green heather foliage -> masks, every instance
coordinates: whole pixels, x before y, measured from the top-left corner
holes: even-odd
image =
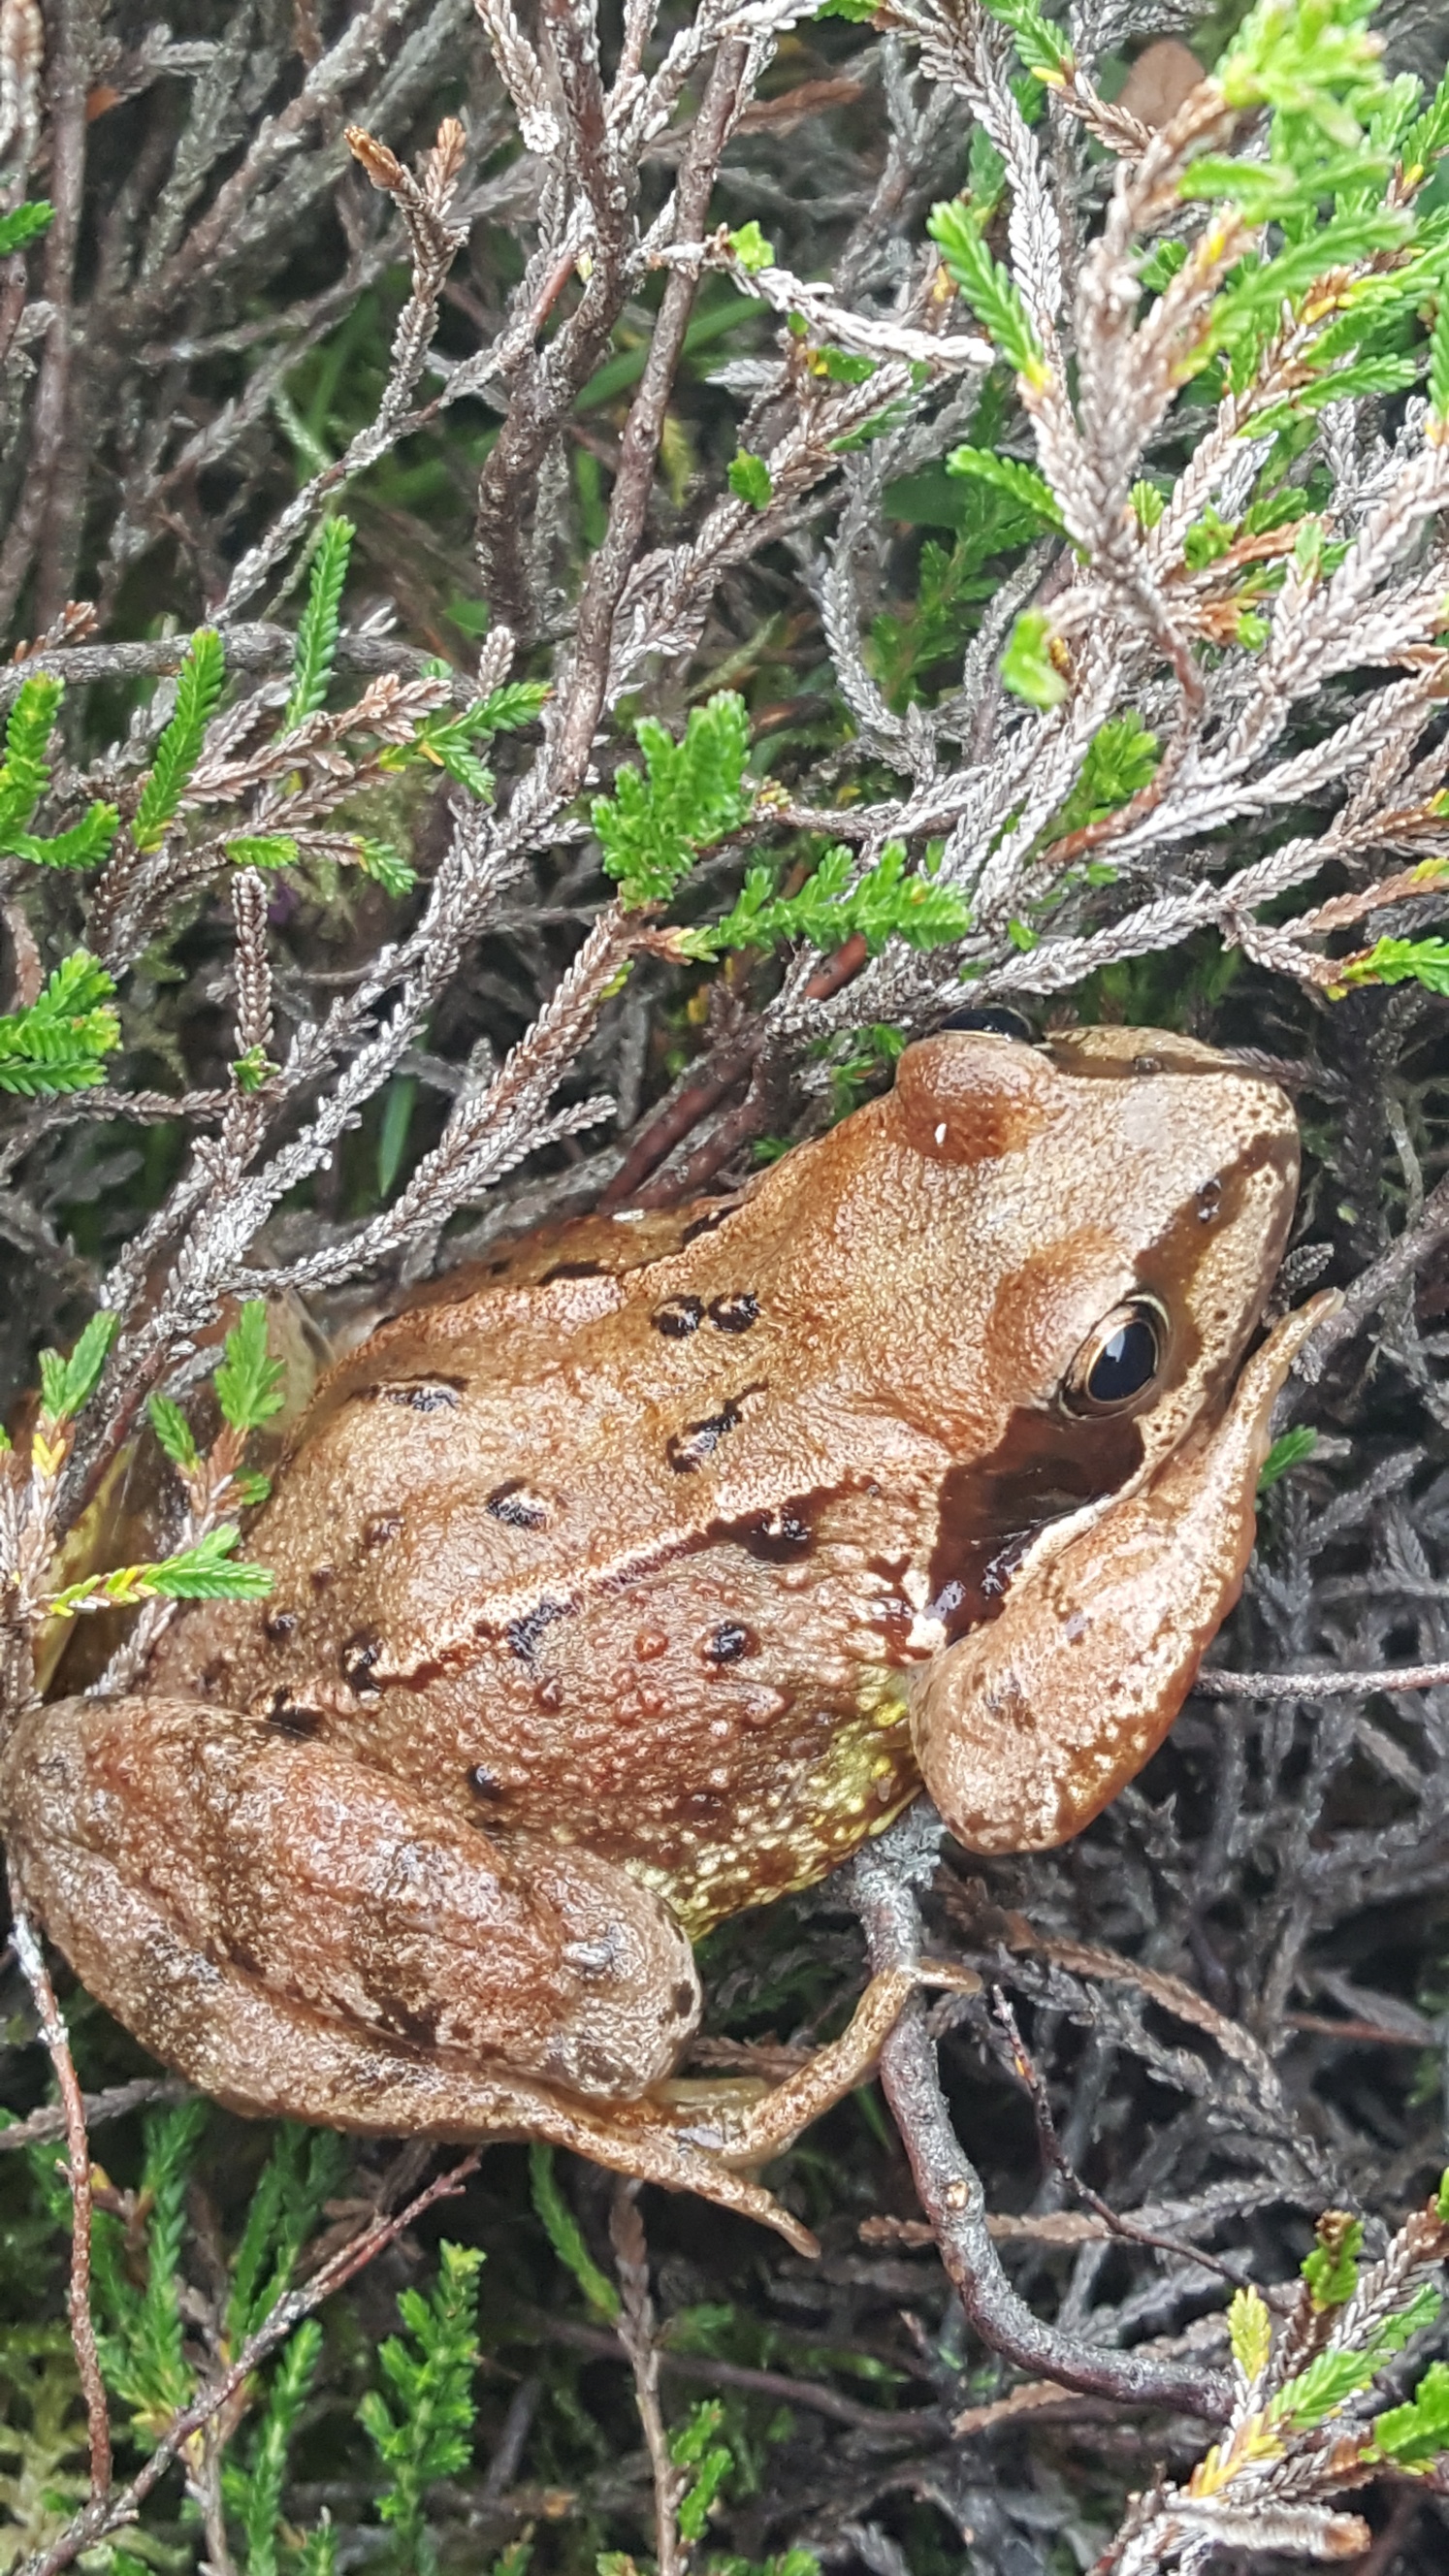
[[[534,2208],[558,2259],[573,2276],[588,2305],[611,2323],[620,2315],[621,2304],[618,2290],[592,2259],[576,2219],[559,2186],[552,2147],[536,2140],[529,2148],[530,2189]]]
[[[748,715],[743,700],[734,692],[721,692],[691,712],[679,742],[656,719],[642,718],[634,729],[646,768],[625,764],[617,775],[612,796],[595,799],[590,812],[607,871],[616,880],[626,909],[668,900],[703,848],[738,829],[748,818],[753,801],[744,777],[749,745]]]
[[[1042,524],[1059,530],[1062,526],[1061,510],[1044,477],[1034,468],[1008,457],[967,444],[955,449],[947,459],[947,472],[990,485],[1036,516]]]
[[[289,732],[324,705],[334,663],[340,626],[341,604],[355,527],[345,517],[337,516],[323,521],[313,560],[308,599],[299,625],[293,663],[293,686],[283,720],[283,730]]]
[[[1020,291],[1008,271],[988,250],[976,212],[958,202],[937,204],[927,229],[940,250],[950,277],[999,351],[1015,370],[1030,380],[1040,373],[1044,356]]]
[[[757,510],[768,508],[773,495],[773,484],[769,469],[764,459],[746,450],[740,450],[731,461],[728,471],[729,484],[735,495]]]
[[[986,0],[992,15],[1013,32],[1017,50],[1028,70],[1045,82],[1057,81],[1072,65],[1071,49],[1060,28],[1049,21],[1034,0]]]
[[[56,1427],[73,1419],[89,1402],[99,1383],[120,1318],[101,1310],[90,1319],[67,1358],[53,1350],[42,1351],[38,1357],[43,1415]]]
[[[1277,1437],[1270,1446],[1258,1479],[1258,1494],[1268,1490],[1292,1470],[1312,1456],[1317,1446],[1318,1436],[1312,1426],[1294,1425]]]
[[[264,869],[275,869],[294,864],[300,855],[298,841],[286,834],[228,836],[225,845],[227,855],[236,865]]]
[[[1345,962],[1341,980],[1344,988],[1372,983],[1390,985],[1412,980],[1436,994],[1449,995],[1449,941],[1436,935],[1420,939],[1383,937],[1364,956]]]
[[[1357,2285],[1364,2230],[1361,2220],[1347,2220],[1340,2212],[1319,2221],[1318,2242],[1301,2268],[1315,2311],[1322,2312],[1342,2307],[1351,2298]]]
[[[223,1357],[214,1374],[215,1390],[225,1421],[235,1430],[244,1432],[261,1427],[282,1408],[284,1371],[283,1363],[270,1359],[268,1352],[268,1312],[265,1300],[258,1298],[244,1303],[237,1325],[226,1335]]]
[[[63,682],[39,674],[23,681],[7,718],[4,761],[0,765],[0,856],[11,856],[54,867],[96,866],[106,857],[119,824],[116,807],[104,802],[93,803],[81,821],[60,834],[39,838],[27,829],[36,808],[51,786],[49,746],[64,694]]]
[[[877,954],[892,936],[923,950],[960,935],[970,919],[958,890],[935,884],[929,870],[910,875],[904,843],[890,842],[874,867],[857,876],[856,854],[843,843],[825,852],[799,892],[789,898],[776,895],[770,869],[750,868],[735,907],[720,923],[681,934],[680,946],[685,954],[707,958],[733,950],[766,948],[801,939],[825,951],[859,935],[871,954]]]
[[[215,711],[225,682],[225,655],[222,640],[215,630],[202,628],[193,637],[177,678],[174,711],[158,741],[151,770],[145,781],[130,830],[135,849],[144,852],[158,849],[176,815],[187,785],[199,759],[206,727]]]
[[[1046,611],[1024,611],[1016,621],[1000,666],[1004,685],[1031,706],[1046,710],[1062,703],[1069,692],[1066,678],[1051,658],[1051,621]]]
[[[0,258],[8,258],[45,232],[53,220],[54,208],[46,201],[34,201],[22,204],[0,217]]]
[[[393,2527],[399,2567],[426,2576],[437,2566],[436,2548],[425,2518],[424,2493],[430,2482],[459,2472],[468,2460],[475,2409],[473,2381],[479,2355],[476,2318],[481,2251],[443,2241],[439,2251],[439,2274],[431,2295],[405,2290],[397,2302],[408,2334],[386,2338],[377,2356],[388,2391],[368,2390],[358,2412],[388,2479],[378,2503],[382,2520]]]

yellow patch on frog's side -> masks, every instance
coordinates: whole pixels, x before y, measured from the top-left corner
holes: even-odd
[[[920,1782],[908,1726],[906,1699],[899,1674],[872,1667],[862,1680],[855,1711],[835,1726],[825,1752],[766,1813],[737,1814],[731,1838],[690,1855],[687,1866],[670,1868],[630,1860],[628,1873],[663,1899],[693,1941],[729,1915],[817,1883],[870,1836],[884,1829],[918,1792]]]

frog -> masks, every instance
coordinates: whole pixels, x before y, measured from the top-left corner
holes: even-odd
[[[679,2075],[702,2012],[694,1943],[724,1918],[823,1880],[925,1791],[968,1852],[1037,1852],[1081,1832],[1159,1747],[1244,1579],[1273,1402],[1322,1302],[1283,1315],[1251,1352],[1295,1209],[1300,1145],[1289,1097],[1251,1066],[1180,1034],[1102,1025],[1028,1044],[989,1029],[941,1029],[904,1050],[893,1087],[719,1197],[569,1219],[419,1291],[323,1377],[246,1540],[272,1591],[183,1609],[135,1690],[32,1707],[0,1757],[0,1807],[16,1901],[43,1924],[80,1979],[152,2053],[231,2109],[392,2137],[543,2140],[768,2222],[805,2250],[814,2239],[759,2179],[764,2166],[871,2069],[915,1980],[901,1969],[871,1979],[846,2030],[779,2083]]]

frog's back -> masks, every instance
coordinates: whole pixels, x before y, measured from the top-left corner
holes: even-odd
[[[928,1550],[944,1450],[896,1424],[810,1400],[790,1359],[802,1327],[746,1201],[631,1225],[591,1219],[532,1244],[461,1298],[408,1309],[341,1365],[322,1388],[248,1545],[276,1576],[268,1601],[217,1605],[173,1628],[153,1666],[157,1691],[212,1695],[400,1774],[501,1839],[540,1834],[616,1859],[673,1900],[689,1927],[819,1875],[914,1792],[900,1652],[915,1618],[901,1578]]]

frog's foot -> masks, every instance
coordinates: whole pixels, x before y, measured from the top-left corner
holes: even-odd
[[[1331,1293],[1286,1316],[1245,1366],[1223,1421],[1170,1457],[1155,1477],[1052,1551],[1049,1533],[1039,1563],[1027,1558],[996,1621],[973,1632],[937,1659],[912,1690],[911,1725],[925,1784],[954,1835],[973,1851],[1012,1852],[1052,1847],[1082,1830],[1139,1771],[1164,1738],[1190,1688],[1203,1652],[1238,1596],[1254,1539],[1256,1480],[1267,1450],[1272,1406],[1296,1352],[1335,1301]]]
[[[706,2149],[732,2167],[757,2168],[785,2151],[805,2128],[868,2079],[908,1997],[920,1979],[914,1970],[885,1970],[871,1978],[844,2034],[815,2053],[805,2065],[777,2084],[763,2087],[751,2078],[678,2079],[652,2088],[651,2101],[668,2105],[677,2135]]]
[[[608,1864],[575,1849],[530,1844],[505,1853],[467,1822],[325,1743],[302,1741],[259,1720],[192,1701],[69,1701],[28,1713],[4,1751],[0,1792],[14,1884],[96,1996],[157,2054],[237,2106],[356,2126],[409,2127],[409,2119],[374,2119],[366,2050],[412,2052],[465,2091],[479,2062],[606,2102],[637,2096],[673,2068],[698,2019],[699,1987],[688,1940],[658,1899]],[[275,2069],[244,2027],[261,1998],[314,2029],[345,2034],[353,2075],[310,2073],[289,2044]]]

